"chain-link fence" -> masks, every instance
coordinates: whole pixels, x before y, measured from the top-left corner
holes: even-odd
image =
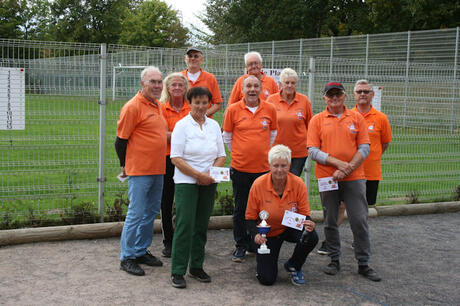
[[[25,68],[25,130],[0,130],[0,218],[4,228],[19,220],[33,220],[40,225],[49,219],[81,218],[83,222],[91,222],[87,211],[104,210],[108,220],[119,215],[121,206],[126,200],[127,184],[121,183],[115,178],[119,171],[118,160],[113,148],[117,120],[121,107],[139,88],[139,74],[144,66],[157,65],[165,74],[185,69],[184,50],[110,45],[46,42],[9,40],[0,39],[0,67]],[[203,67],[217,77],[224,101],[229,96],[235,80],[244,73],[243,54],[249,50],[262,52],[265,67],[279,69],[290,67],[298,71],[300,77],[298,91],[309,95],[316,114],[324,109],[321,92],[327,80],[341,80],[349,93],[357,79],[366,78],[383,88],[382,109],[388,116],[393,129],[393,143],[383,157],[383,180],[380,188],[378,202],[383,203],[425,200],[449,200],[455,197],[455,188],[460,185],[460,110],[458,64],[459,28],[442,30],[303,40],[231,45],[203,48],[205,59]],[[311,174],[310,193],[313,206],[320,207],[315,177]],[[231,185],[219,185],[221,194],[231,190]],[[347,99],[347,106],[352,107],[355,103],[350,95]],[[0,112],[7,99],[0,95]],[[215,117],[220,120],[222,112]]]

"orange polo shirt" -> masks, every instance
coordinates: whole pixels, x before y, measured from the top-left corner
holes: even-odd
[[[127,139],[128,141],[125,164],[125,171],[128,176],[153,175],[165,174],[165,159],[167,143],[166,139],[166,123],[161,113],[158,100],[156,105],[148,100],[139,91],[138,94],[129,101],[122,107],[119,119],[117,122],[117,136],[122,139]]]
[[[171,105],[169,100],[165,103],[160,103],[160,107],[162,112],[162,114],[166,121],[168,128],[168,132],[172,132],[177,122],[181,119],[188,115],[191,109],[190,105],[188,101],[184,101],[184,103],[180,111],[181,112],[177,112]],[[169,141],[167,144],[167,150],[166,155],[170,155],[171,145]]]
[[[262,71],[262,76],[261,80],[262,86],[262,90],[259,96],[260,100],[266,100],[269,95],[273,94],[278,92],[278,86],[272,77],[266,76]],[[228,105],[235,103],[243,99],[244,96],[242,92],[242,85],[245,78],[249,76],[249,74],[246,74],[237,79],[235,83],[232,91],[228,101]]]
[[[310,216],[310,210],[308,200],[308,196],[306,187],[302,179],[288,172],[286,185],[281,199],[274,189],[272,181],[272,174],[268,173],[261,176],[255,180],[250,190],[245,217],[248,220],[259,220],[259,212],[263,210],[267,211],[269,215],[266,221],[271,227],[267,237],[279,236],[287,228],[281,224],[286,209],[306,216]]]
[[[282,144],[288,146],[292,152],[291,154],[292,158],[300,158],[308,156],[307,143],[307,135],[308,125],[312,116],[312,109],[311,104],[307,96],[296,92],[293,101],[289,104],[282,99],[281,92],[268,96],[267,101],[273,103],[277,112],[278,133],[273,145]]]
[[[197,80],[194,82],[189,79],[188,78],[187,73],[187,69],[180,72],[187,78],[189,86],[189,88],[198,87],[204,87],[208,89],[211,93],[212,95],[212,99],[210,105],[209,103],[209,108],[214,104],[218,104],[222,103],[223,99],[222,99],[218,84],[216,79],[214,75],[210,73],[205,71],[200,68],[201,73],[200,74]]]
[[[328,111],[327,106],[324,111],[316,115],[311,119],[307,135],[307,147],[317,147],[322,151],[334,157],[347,162],[351,160],[358,150],[358,145],[370,143],[366,124],[363,117],[357,113],[347,109],[346,106],[344,112],[339,118]],[[315,173],[317,178],[331,177],[337,169],[332,166],[328,166],[316,163]],[[365,179],[363,165],[361,164],[348,176],[344,178],[344,181],[348,181],[361,179]]]
[[[244,99],[236,103],[228,106],[224,116],[223,131],[232,133],[232,140],[231,161],[230,166],[241,172],[256,173],[264,172],[269,170],[268,159],[268,152],[270,149],[270,130],[277,130],[277,122],[276,111],[273,105],[264,101],[260,101],[258,108],[254,114],[247,108]]]
[[[381,180],[382,178],[381,164],[382,148],[382,144],[392,142],[392,135],[389,120],[385,114],[377,110],[371,105],[370,111],[364,114],[360,113],[355,106],[352,110],[360,114],[364,117],[367,127],[370,140],[370,153],[363,163],[366,180]]]

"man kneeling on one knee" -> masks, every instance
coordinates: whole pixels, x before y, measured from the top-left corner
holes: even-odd
[[[257,253],[257,278],[262,285],[272,285],[276,280],[278,272],[278,257],[283,242],[288,241],[296,244],[293,254],[284,264],[285,270],[289,273],[292,283],[296,285],[304,284],[305,280],[301,269],[308,255],[314,248],[318,241],[318,236],[315,230],[315,224],[311,219],[306,186],[302,179],[290,173],[291,150],[287,146],[281,145],[276,145],[269,150],[268,158],[270,171],[256,179],[250,191],[245,217],[248,229],[255,243],[259,245],[266,243],[270,253],[266,254]],[[306,216],[299,230],[282,225],[282,220],[287,210]],[[257,230],[257,224],[261,221],[258,214],[265,210],[268,214],[266,221],[271,228],[264,238]]]

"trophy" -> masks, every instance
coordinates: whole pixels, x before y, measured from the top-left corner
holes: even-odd
[[[259,213],[260,220],[261,219],[262,220],[258,226],[257,227],[259,233],[265,238],[267,233],[270,231],[271,226],[267,224],[266,220],[266,218],[267,220],[269,215],[267,211],[263,210]],[[265,242],[259,247],[258,252],[260,254],[270,254],[270,250],[267,246]]]

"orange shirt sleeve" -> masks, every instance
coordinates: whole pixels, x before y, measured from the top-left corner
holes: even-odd
[[[390,143],[392,140],[392,136],[391,127],[388,119],[386,115],[382,113],[382,126],[381,143]]]
[[[233,119],[232,121],[233,107],[228,106],[226,110],[224,116],[223,125],[222,127],[225,132],[233,132]]]
[[[134,108],[136,107],[130,103],[126,103],[123,107],[120,113],[120,116],[118,121],[117,122],[117,136],[122,139],[129,139],[132,133],[135,129],[137,124],[137,115],[138,111]]]
[[[320,114],[318,114],[313,117],[310,121],[308,126],[307,139],[307,147],[314,147],[321,148],[320,131],[320,117],[319,119]]]
[[[367,125],[363,116],[355,112],[351,112],[354,113],[354,114],[359,126],[358,130],[358,134],[357,145],[366,144],[370,144],[370,140],[369,138]]]
[[[253,185],[250,190],[245,214],[245,218],[248,220],[258,220],[258,215],[260,210],[259,208],[259,204],[258,202],[261,197],[257,195],[257,191],[254,185]]]

